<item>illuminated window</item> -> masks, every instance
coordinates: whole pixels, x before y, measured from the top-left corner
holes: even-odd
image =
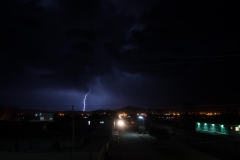
[[[239,131],[239,127],[235,127],[235,131]]]

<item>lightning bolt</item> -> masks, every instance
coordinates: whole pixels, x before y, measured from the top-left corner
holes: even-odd
[[[85,102],[87,95],[90,93],[91,89],[85,96],[84,101],[83,99],[84,105],[83,111],[85,111]]]

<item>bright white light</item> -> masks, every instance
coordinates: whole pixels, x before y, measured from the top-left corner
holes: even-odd
[[[143,119],[143,117],[141,116],[137,117],[140,119]]]
[[[125,123],[121,120],[119,120],[118,123],[119,126],[123,126],[124,124]]]
[[[100,121],[100,124],[104,124],[104,121]]]
[[[38,116],[38,114],[35,114],[35,116]]]
[[[90,125],[90,121],[88,121],[88,125]]]

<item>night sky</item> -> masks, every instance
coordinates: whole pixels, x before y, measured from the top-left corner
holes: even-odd
[[[91,90],[86,100],[86,111],[98,109],[113,109],[126,106],[145,107],[166,107],[179,106],[186,102],[192,102],[196,105],[210,105],[239,104],[240,98],[240,54],[239,45],[240,39],[239,6],[230,1],[216,0],[187,1],[183,0],[100,0],[83,1],[79,0],[1,0],[0,5],[0,105],[36,108],[40,106],[44,108],[60,109],[66,109],[76,105],[76,110],[82,110],[84,96]]]

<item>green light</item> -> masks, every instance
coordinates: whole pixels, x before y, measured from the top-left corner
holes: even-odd
[[[206,122],[205,125],[207,125]]]
[[[200,123],[196,123],[199,125],[200,125]]]
[[[221,125],[221,127],[224,127],[224,125]]]
[[[212,126],[215,126],[215,124],[212,124]]]

